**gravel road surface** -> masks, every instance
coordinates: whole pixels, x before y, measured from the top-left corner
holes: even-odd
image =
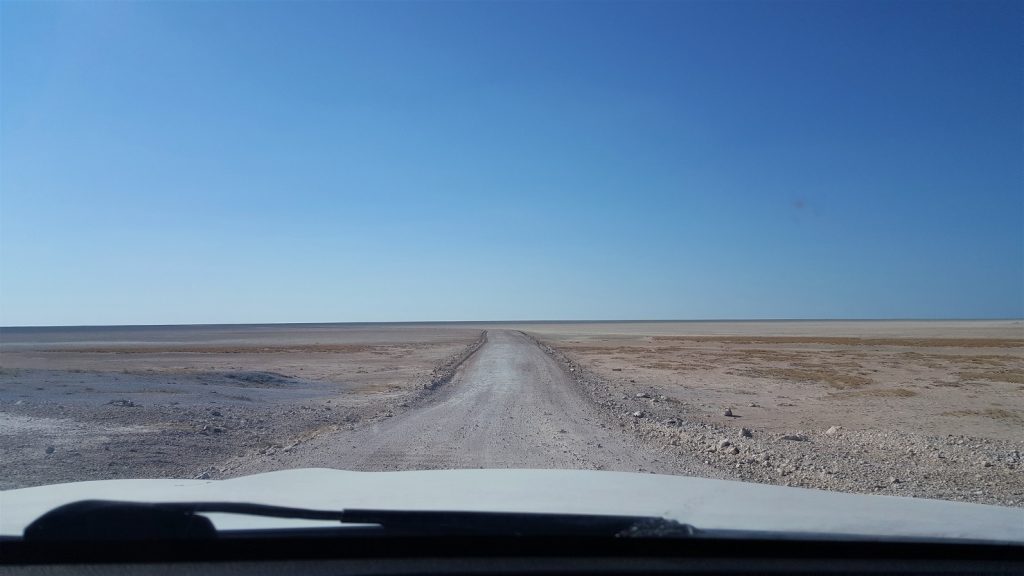
[[[486,468],[575,468],[719,475],[709,470],[681,470],[681,462],[667,462],[635,443],[577,388],[577,384],[565,373],[565,368],[540,349],[533,340],[516,331],[490,330],[485,344],[461,365],[453,379],[404,412],[359,429],[327,432],[271,458],[249,459],[226,470],[231,476],[292,467],[325,467],[364,471],[417,469]]]

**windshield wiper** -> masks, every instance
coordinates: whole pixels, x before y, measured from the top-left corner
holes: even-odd
[[[164,540],[218,538],[218,531],[204,513],[221,513],[274,518],[331,521],[348,525],[371,526],[376,534],[388,536],[551,536],[668,538],[690,537],[698,533],[692,526],[657,517],[484,512],[366,510],[355,509],[328,511],[245,503],[219,502],[145,503],[99,500],[86,500],[63,505],[46,513],[26,527],[23,538],[27,541]]]

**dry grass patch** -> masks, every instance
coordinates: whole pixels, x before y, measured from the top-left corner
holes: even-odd
[[[296,353],[349,353],[402,354],[409,352],[408,346],[382,346],[355,344],[313,344],[308,345],[274,346],[223,346],[219,345],[201,346],[168,346],[164,345],[144,346],[120,346],[84,348],[74,348],[58,349],[62,352],[105,354],[273,354]]]
[[[930,386],[936,387],[947,388],[960,388],[965,387],[967,383],[962,381],[939,381],[930,383]]]
[[[765,367],[739,371],[738,374],[758,378],[772,378],[797,382],[808,382],[825,384],[834,388],[842,389],[857,388],[873,384],[871,379],[861,375],[844,373],[832,369],[819,367],[815,368],[787,368]]]
[[[865,397],[888,398],[909,398],[919,395],[916,391],[905,388],[875,388],[869,389],[843,392],[834,394],[833,397],[849,398],[850,397]]]
[[[1000,408],[990,408],[982,410],[968,410],[950,411],[941,413],[942,416],[961,417],[983,416],[994,419],[1003,420],[1020,420],[1019,414]]]
[[[655,350],[648,347],[628,346],[609,346],[579,345],[573,345],[564,347],[574,352],[585,354],[631,354],[635,355],[645,353],[655,352]]]
[[[747,363],[754,362],[768,361],[781,362],[792,362],[809,360],[813,354],[795,352],[763,349],[730,349],[712,354],[718,359]]]
[[[640,368],[661,370],[686,372],[691,371],[713,369],[713,365],[697,363],[661,361],[657,362],[646,363],[638,365]]]
[[[846,337],[812,337],[778,336],[753,337],[748,336],[656,336],[653,340],[668,342],[710,342],[740,344],[816,344],[846,346],[899,346],[922,347],[952,347],[975,348],[983,347],[1006,348],[1017,348],[1024,347],[1024,339],[970,338],[868,338]]]
[[[980,355],[934,354],[927,354],[914,351],[897,353],[897,358],[921,362],[933,367],[938,367],[945,363],[977,366],[996,367],[1003,367],[1008,364],[1017,364],[1024,362],[1024,358],[1005,355],[984,354]]]
[[[982,380],[997,382],[1003,382],[1015,384],[1024,384],[1024,371],[1018,370],[999,370],[995,371],[977,372],[979,371],[960,372],[959,376],[961,381]]]
[[[976,356],[961,357],[960,362],[968,364],[977,364],[996,367],[1001,367],[1007,364],[1015,364],[1019,365],[1024,362],[1024,358],[1020,357],[993,355],[980,355]]]

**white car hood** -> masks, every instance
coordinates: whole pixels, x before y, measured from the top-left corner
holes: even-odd
[[[329,510],[358,509],[526,512],[655,516],[673,519],[699,528],[887,537],[956,538],[1024,543],[1024,509],[901,497],[860,495],[700,478],[618,472],[561,470],[452,470],[389,472],[357,472],[326,469],[294,469],[223,480],[111,480],[59,484],[0,492],[0,536],[19,536],[30,522],[55,506],[84,499],[166,502],[185,501],[247,502]],[[318,525],[323,523],[213,514],[209,515],[219,529]]]

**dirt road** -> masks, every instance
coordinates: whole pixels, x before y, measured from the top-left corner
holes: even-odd
[[[636,471],[681,472],[678,462],[669,463],[631,443],[624,433],[584,397],[560,365],[544,352],[531,339],[516,331],[490,330],[485,344],[460,367],[453,380],[430,395],[423,403],[403,413],[361,429],[325,433],[271,459],[249,460],[230,470],[230,476],[289,467],[326,467],[356,470],[446,469],[453,468],[579,468]]]

